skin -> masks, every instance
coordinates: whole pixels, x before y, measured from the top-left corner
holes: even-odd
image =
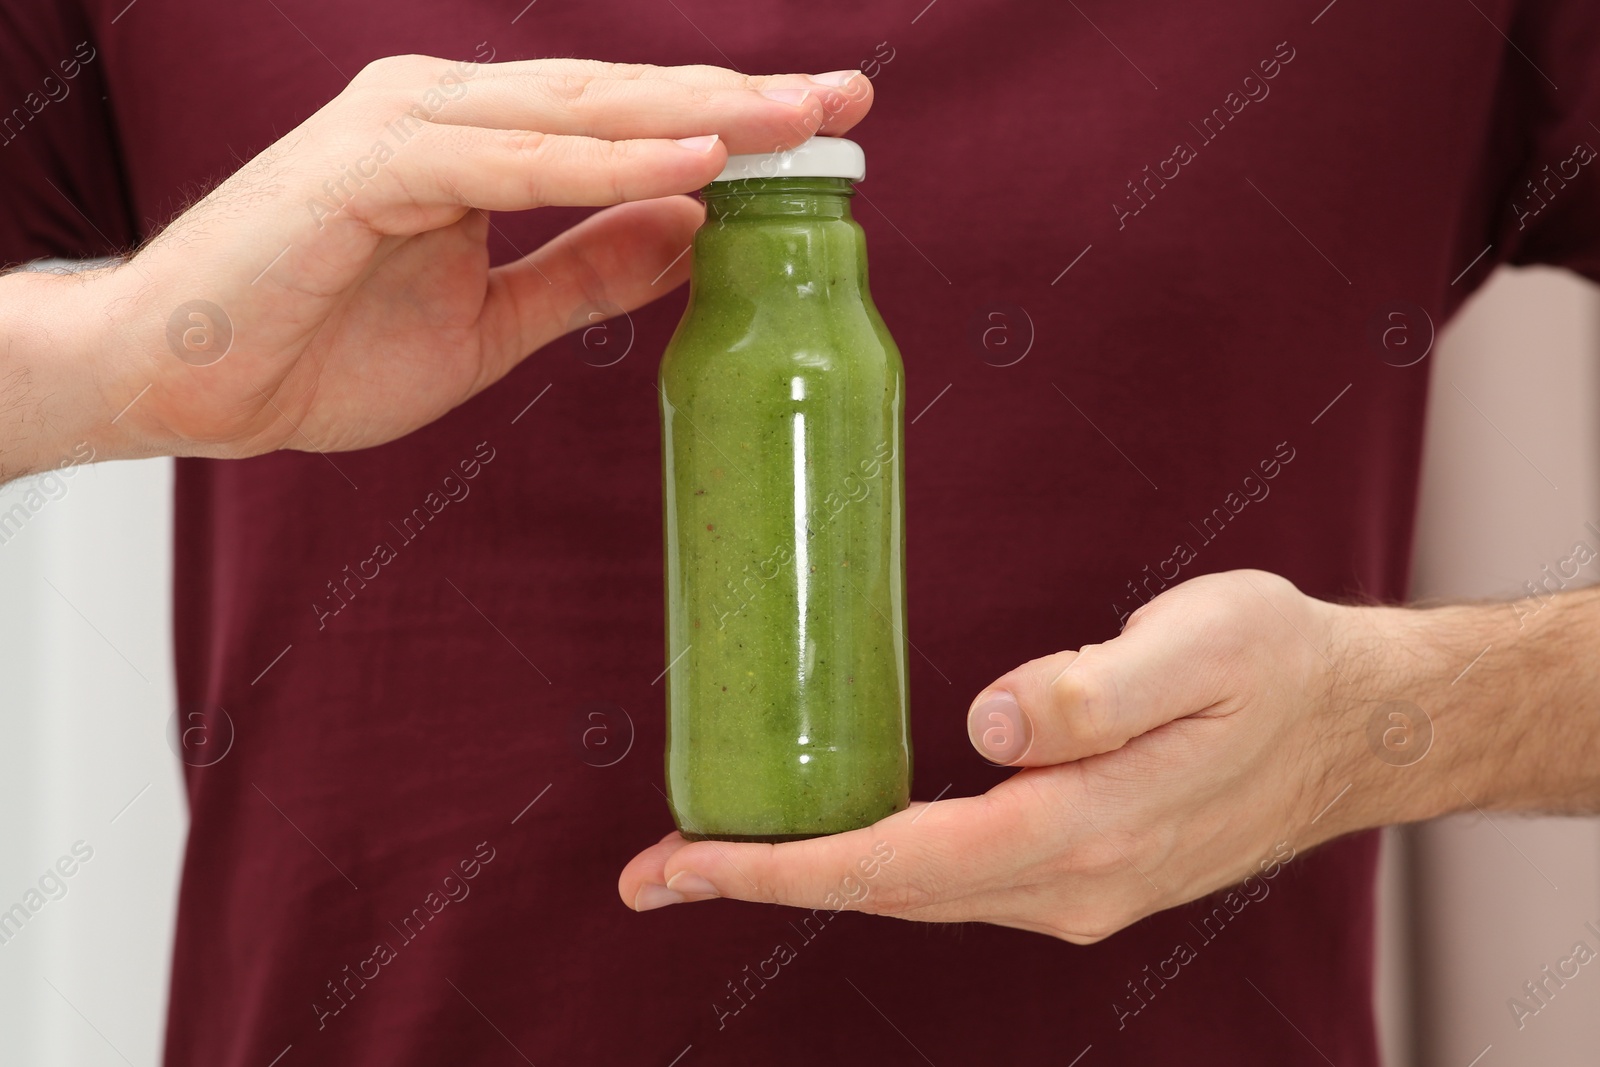
[[[1201,576],[1165,592],[1136,612],[1116,639],[1028,662],[999,678],[975,698],[967,722],[977,752],[1022,769],[984,795],[923,803],[850,834],[783,844],[688,843],[672,833],[628,863],[618,886],[623,900],[637,911],[715,897],[867,912],[927,922],[983,921],[1029,930],[1081,944],[1096,942],[1146,916],[1241,882],[1286,843],[1296,854],[1353,831],[1470,810],[1592,813],[1600,803],[1600,589],[1547,598],[1536,612],[1507,603],[1454,605],[1424,609],[1335,605],[1307,597],[1282,578],[1258,570]],[[1413,762],[1421,732],[1388,717],[1387,702],[1409,701],[1432,719],[1433,744]],[[893,861],[872,866],[875,845]]]
[[[222,183],[123,263],[70,277],[24,273],[0,277],[0,482],[56,466],[86,440],[101,459],[167,455],[239,458],[279,449],[338,451],[379,445],[431,422],[498,380],[525,356],[571,329],[574,311],[595,304],[630,310],[671,290],[688,278],[688,260],[678,258],[704,215],[687,194],[717,175],[730,153],[768,152],[793,146],[815,132],[843,134],[864,116],[871,104],[871,83],[857,72],[749,77],[715,67],[661,68],[568,60],[463,65],[421,55],[372,62],[337,97]],[[490,211],[519,211],[549,205],[608,207],[519,261],[490,268],[486,244]],[[168,348],[167,323],[176,308],[197,298],[220,306],[233,328],[233,346],[220,361],[197,367]],[[323,183],[340,180],[383,140],[396,145],[390,125],[417,106],[426,118],[345,204],[331,201]],[[311,210],[314,199],[339,210]]]
[[[720,171],[729,152],[774,152],[817,132],[844,134],[868,112],[871,82],[854,73],[749,77],[713,67],[653,68],[568,60],[462,66],[409,55],[372,63],[346,90],[117,265],[70,276],[15,274],[0,277],[0,483],[88,453],[102,459],[171,455],[240,458],[280,449],[333,451],[377,446],[429,423],[495,382],[529,353],[568,331],[574,310],[608,304],[630,310],[678,286],[689,274],[682,252],[702,213],[686,196]],[[1587,813],[1600,808],[1600,592],[1561,593],[1530,613],[1506,604],[1415,609],[1329,605],[1262,571],[1196,577],[1148,603],[1113,640],[1023,664],[977,695],[967,725],[978,753],[1020,770],[984,795],[916,805],[861,831],[788,844],[687,843],[674,832],[629,862],[618,883],[623,901],[638,910],[715,897],[864,911],[927,922],[988,921],[1088,944],[1153,913],[1242,880],[1287,843],[1299,852],[1348,832],[1469,809]],[[490,268],[487,213],[556,205],[608,207],[522,259]],[[462,84],[338,211],[320,216],[306,207],[379,141],[386,127],[453,76]],[[233,328],[233,345],[219,361],[198,367],[173,353],[165,331],[175,308],[197,298],[219,305]],[[1436,741],[1420,760],[1378,757],[1389,701],[1409,701],[1430,715]]]

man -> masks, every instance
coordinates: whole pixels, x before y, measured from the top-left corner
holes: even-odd
[[[1498,262],[1556,262],[1600,278],[1600,209],[1594,180],[1597,14],[1578,3],[1190,8],[780,5],[256,5],[226,11],[180,1],[59,3],[5,6],[4,93],[24,106],[6,130],[2,259],[140,252],[110,271],[0,278],[7,478],[50,467],[86,440],[100,457],[179,454],[177,638],[182,699],[230,711],[239,736],[225,760],[188,770],[191,809],[168,1032],[168,1064],[702,1063],[1377,1062],[1370,1006],[1374,836],[1353,831],[1466,807],[1589,810],[1597,803],[1595,597],[1570,593],[1522,627],[1506,605],[1414,610],[1336,604],[1403,597],[1428,363],[1395,356],[1408,331],[1446,318]],[[872,237],[875,297],[906,355],[917,806],[864,831],[773,848],[665,840],[632,858],[668,825],[659,785],[659,496],[653,365],[672,320],[698,209],[686,199],[727,157],[855,128],[875,96],[859,212]],[[622,356],[555,338],[610,315]],[[568,56],[830,75],[611,67]],[[811,909],[661,906],[718,895]],[[619,204],[590,220],[546,206]]]

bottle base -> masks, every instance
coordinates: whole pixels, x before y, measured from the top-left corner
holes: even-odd
[[[873,825],[878,821],[905,809],[909,805],[906,800],[897,805],[874,814],[864,814],[860,821],[853,821],[830,828],[799,832],[758,834],[721,832],[704,828],[693,830],[677,824],[678,833],[688,841],[715,841],[769,843],[780,843],[806,840],[846,833]]]
[[[681,829],[678,832],[687,840],[692,842],[703,841],[720,841],[754,843],[780,843],[811,839],[849,831],[845,828],[838,831],[825,831],[789,834],[731,834],[711,832],[699,833]]]

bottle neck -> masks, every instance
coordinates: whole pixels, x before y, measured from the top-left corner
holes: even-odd
[[[744,221],[779,218],[851,219],[850,200],[855,191],[849,179],[812,177],[779,177],[775,178],[753,178],[711,183],[700,193],[706,209],[708,224],[720,225]]]
[[[794,308],[796,300],[818,315],[833,314],[840,299],[859,305],[866,299],[866,258],[864,236],[848,210],[853,189],[848,179],[788,177],[713,183],[702,192],[707,212],[707,222],[695,233],[691,277],[691,306],[715,305],[742,314],[764,302],[775,301]]]

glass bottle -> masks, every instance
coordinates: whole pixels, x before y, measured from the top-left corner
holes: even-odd
[[[663,356],[659,382],[663,435],[666,582],[667,794],[678,828],[690,839],[784,841],[860,828],[908,806],[911,762],[907,695],[903,475],[903,373],[900,355],[868,293],[864,234],[851,215],[852,182],[864,176],[864,153],[850,141],[817,136],[792,151],[734,158],[702,194],[708,216],[694,238],[689,304]]]

